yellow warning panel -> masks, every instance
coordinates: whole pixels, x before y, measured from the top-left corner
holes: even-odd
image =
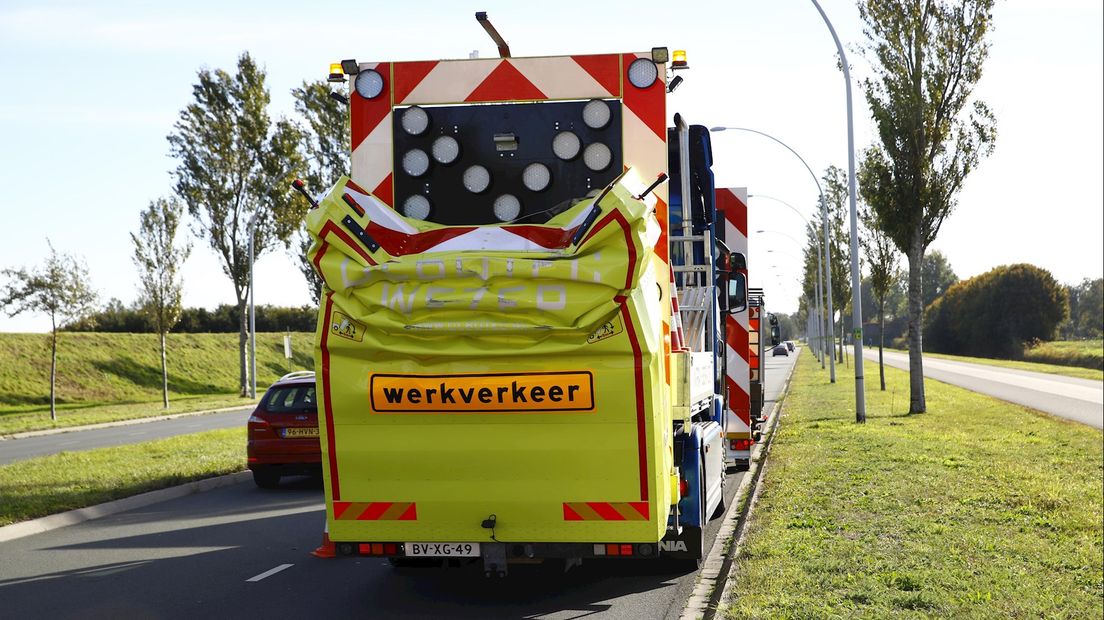
[[[571,372],[493,373],[485,374],[425,375],[372,373],[369,377],[370,406],[373,413],[533,413],[594,411],[594,393],[592,373],[588,371]]]

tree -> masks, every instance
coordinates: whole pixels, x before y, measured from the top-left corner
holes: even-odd
[[[996,121],[986,104],[971,98],[990,48],[986,38],[992,24],[992,0],[861,0],[858,8],[864,24],[865,54],[871,62],[873,77],[862,81],[881,144],[867,150],[863,163],[862,196],[876,215],[877,225],[908,259],[910,392],[909,413],[926,412],[923,376],[922,347],[923,312],[921,267],[925,251],[937,235],[945,218],[952,212],[965,179],[992,150],[996,136]]]
[[[848,182],[846,172],[835,166],[829,166],[822,177],[825,199],[827,206],[829,236],[828,249],[828,265],[826,269],[831,279],[833,310],[839,313],[839,322],[835,333],[839,336],[838,347],[834,351],[839,362],[843,363],[845,334],[844,325],[846,310],[851,304],[850,255],[850,243],[849,226],[846,219],[849,213],[848,200]],[[823,231],[823,223],[818,223],[818,229]]]
[[[330,96],[330,89],[325,81],[303,82],[302,86],[291,91],[295,101],[295,110],[306,120],[309,130],[304,132],[303,148],[310,163],[305,180],[311,191],[318,192],[333,185],[342,175],[348,175],[350,167],[350,137],[347,106]],[[306,279],[314,302],[319,303],[322,280],[307,256],[312,239],[303,226],[294,235],[291,245],[300,270]]]
[[[886,390],[883,355],[885,340],[885,311],[886,301],[893,286],[897,269],[897,254],[891,240],[876,227],[876,219],[869,206],[864,205],[860,212],[860,221],[863,226],[863,233],[860,240],[869,271],[869,281],[871,290],[876,299],[876,306],[878,310],[879,338],[879,371],[881,392]]]
[[[168,396],[166,334],[179,320],[182,310],[182,283],[178,271],[190,253],[190,244],[176,245],[176,235],[183,213],[183,206],[178,200],[160,198],[150,203],[148,209],[141,211],[138,235],[131,233],[131,239],[134,246],[133,260],[138,270],[141,283],[140,304],[143,311],[150,319],[159,336],[164,409],[169,407]]]
[[[4,269],[3,274],[9,279],[0,295],[0,304],[11,317],[25,312],[42,313],[50,316],[51,326],[50,409],[51,420],[56,422],[56,388],[58,331],[70,323],[82,319],[93,311],[97,296],[90,285],[87,267],[68,254],[59,254],[47,239],[50,254],[44,266],[36,269]]]
[[[1100,278],[1093,280],[1086,278],[1078,285],[1066,287],[1068,293],[1070,308],[1070,318],[1062,327],[1062,336],[1067,339],[1075,339],[1100,338],[1104,329],[1104,279]]]
[[[246,361],[246,349],[248,328],[246,304],[250,291],[248,244],[251,218],[256,218],[253,230],[254,254],[258,257],[275,246],[278,240],[287,240],[300,223],[300,213],[287,189],[303,164],[298,148],[301,137],[297,128],[284,118],[272,123],[266,109],[271,99],[264,85],[265,73],[246,52],[238,60],[236,75],[231,75],[223,70],[201,69],[193,89],[194,101],[182,110],[168,139],[171,153],[179,162],[174,172],[176,192],[197,222],[194,230],[197,236],[205,239],[221,260],[224,273],[230,278],[234,290],[239,328],[240,395],[248,395],[249,379]]]
[[[947,259],[942,252],[936,250],[925,254],[921,264],[921,279],[923,283],[922,300],[923,307],[926,308],[949,289],[949,287],[958,282],[958,278]]]
[[[1029,264],[1016,264],[996,268],[978,276],[955,284],[931,306],[926,327],[931,337],[928,343],[931,350],[948,353],[1015,359],[1022,358],[1025,343],[1054,338],[1060,325],[1070,313],[1066,288],[1058,284],[1049,271]]]

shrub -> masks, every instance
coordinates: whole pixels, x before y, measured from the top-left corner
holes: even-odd
[[[930,306],[927,312],[925,330],[925,346],[933,351],[976,356],[1018,359],[1022,357],[1025,342],[1053,340],[1059,325],[1067,318],[1069,311],[1068,294],[1066,288],[1058,284],[1047,270],[1028,264],[1016,264],[998,267],[988,272],[951,286],[944,295]]]

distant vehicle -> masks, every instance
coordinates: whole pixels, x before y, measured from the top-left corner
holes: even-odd
[[[784,343],[788,350],[792,352],[796,350],[795,344],[791,341],[786,340],[785,343]]]
[[[321,475],[321,453],[315,385],[315,373],[311,371],[300,371],[284,375],[270,387],[248,420],[247,463],[256,485],[262,488],[276,488],[283,475]]]
[[[772,349],[772,356],[789,356],[789,350],[786,344],[782,343],[784,344],[779,344]]]

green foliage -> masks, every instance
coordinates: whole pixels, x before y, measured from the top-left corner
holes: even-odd
[[[1042,342],[1032,343],[1024,350],[1023,359],[1030,362],[1104,370],[1104,339],[1089,340]]]
[[[182,308],[182,282],[177,271],[190,254],[190,245],[176,246],[176,235],[183,211],[183,206],[178,200],[161,198],[150,203],[149,207],[140,213],[140,225],[138,234],[131,233],[131,239],[134,246],[134,262],[139,271],[141,286],[138,303],[145,314],[149,316],[159,336],[163,384],[163,406],[168,409],[167,355],[164,336],[179,319]]]
[[[56,378],[59,329],[86,316],[93,311],[97,296],[90,284],[86,266],[68,254],[59,254],[47,239],[50,255],[42,267],[29,270],[25,268],[5,269],[1,272],[8,280],[0,294],[0,305],[11,317],[26,312],[47,314],[51,321],[49,391],[50,418],[56,421]]]
[[[329,96],[330,89],[326,81],[303,82],[302,86],[291,91],[295,101],[295,109],[307,122],[308,130],[304,132],[303,146],[309,166],[305,180],[310,191],[318,193],[333,185],[341,176],[350,174],[350,162],[351,154],[348,107]],[[290,245],[293,256],[297,259],[299,269],[306,279],[313,301],[318,304],[320,298],[322,279],[308,259],[312,239],[301,226],[296,232]],[[305,201],[300,201],[305,214]]]
[[[1067,287],[1070,301],[1070,319],[1060,328],[1064,338],[1071,339],[1100,338],[1104,333],[1104,279],[1100,278],[1093,280],[1086,278],[1079,284]]]
[[[851,370],[840,366],[838,383],[830,384],[811,356],[802,354],[765,470],[761,493],[737,557],[721,616],[737,618],[1098,618],[1104,573],[1103,445],[1100,430],[1055,418],[940,382],[929,382],[929,413],[919,416],[899,415],[909,386],[906,372],[887,367],[887,391],[867,392],[867,424],[855,425],[850,412],[854,397]]]
[[[988,272],[954,285],[929,308],[926,346],[936,352],[1016,359],[1022,357],[1024,344],[1039,340],[1053,340],[1058,327],[1068,317],[1068,299],[1066,289],[1059,285],[1047,270],[1026,263],[998,267]]]
[[[49,316],[54,331],[86,316],[93,310],[97,297],[90,285],[87,267],[70,255],[57,252],[49,241],[47,241],[50,253],[44,265],[35,269],[19,268],[6,268],[1,273],[8,279],[0,295],[0,305],[10,317],[27,312]]]
[[[191,216],[198,222],[195,232],[207,241],[221,261],[224,273],[231,279],[238,307],[243,308],[249,292],[249,230],[253,231],[254,253],[258,257],[281,241],[286,242],[301,225],[302,204],[290,194],[290,185],[304,165],[299,150],[300,132],[291,122],[281,119],[273,123],[267,112],[270,96],[264,84],[265,73],[246,52],[237,62],[237,73],[232,75],[221,69],[201,69],[193,89],[194,101],[183,109],[168,139],[171,154],[179,161],[174,172],[176,194],[184,201]],[[247,392],[248,378],[245,357],[246,312],[239,313],[239,380],[242,393]]]
[[[245,427],[241,428],[220,430],[180,436],[162,440],[101,449],[61,453],[45,457],[29,459],[0,467],[0,526],[101,503],[192,481],[245,470]]]
[[[64,338],[65,346],[59,352],[59,362],[64,371],[58,374],[58,410],[73,412],[95,406],[129,403],[152,403],[161,401],[161,377],[157,334],[67,333]],[[174,399],[232,395],[236,393],[236,334],[168,334],[167,343],[174,354],[168,377],[170,393]],[[44,394],[49,385],[49,360],[41,353],[50,338],[47,334],[0,334],[0,415],[29,413],[50,423],[41,414],[49,408]],[[288,371],[282,332],[257,335],[258,384],[260,389]],[[314,332],[293,332],[291,370],[313,369]]]
[[[958,278],[946,257],[939,250],[925,253],[921,265],[921,275],[923,284],[922,303],[925,309],[938,298],[942,296],[952,285],[958,282]]]
[[[945,218],[953,211],[964,180],[993,149],[996,137],[996,121],[988,106],[972,97],[990,48],[986,38],[991,27],[993,0],[860,0],[858,6],[866,40],[864,51],[874,74],[862,83],[878,134],[878,144],[866,150],[859,171],[860,194],[875,215],[876,224],[909,260],[909,349],[916,354],[911,366],[910,412],[925,411],[923,372],[920,360],[923,317],[921,263],[926,249],[936,237]]]
[[[141,287],[138,304],[149,317],[156,331],[162,334],[168,332],[179,319],[182,308],[181,299],[182,283],[178,271],[190,254],[190,244],[176,245],[177,232],[183,213],[183,205],[177,200],[160,198],[150,203],[148,209],[141,211],[138,235],[131,232],[131,239],[134,246],[133,260],[138,270]]]
[[[127,307],[119,300],[113,298],[104,309],[68,326],[65,331],[116,333],[156,333],[156,329],[138,304]],[[291,331],[296,332],[309,332],[315,329],[318,311],[316,306],[286,307],[266,305],[255,306],[255,324],[258,333]],[[171,333],[217,333],[238,332],[237,308],[233,305],[222,304],[212,310],[201,308],[183,308],[179,319],[172,329]]]

